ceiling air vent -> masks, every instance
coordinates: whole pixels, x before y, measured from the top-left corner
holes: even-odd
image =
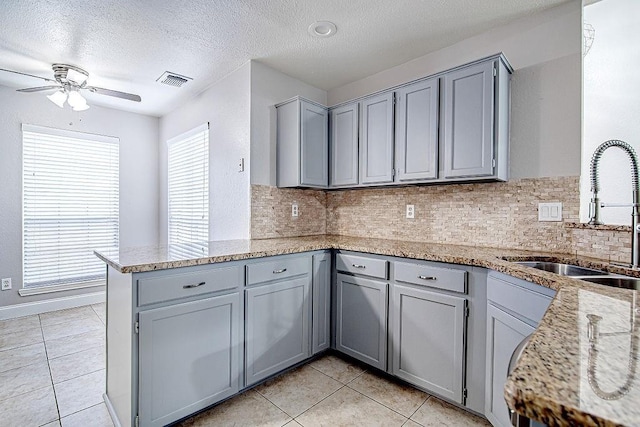
[[[159,77],[156,81],[167,85],[176,87],[180,87],[189,81],[194,79],[189,77],[180,75],[179,74],[166,71]]]

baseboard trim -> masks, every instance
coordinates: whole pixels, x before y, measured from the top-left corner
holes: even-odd
[[[122,425],[119,420],[111,402],[107,394],[105,392],[103,395],[103,399],[108,412],[114,425],[114,427],[122,427]]]
[[[32,315],[53,311],[77,307],[85,305],[100,303],[105,301],[106,291],[90,293],[80,295],[64,297],[11,305],[10,306],[0,307],[0,320],[4,320],[14,318]]]

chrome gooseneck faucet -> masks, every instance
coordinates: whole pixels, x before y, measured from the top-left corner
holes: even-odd
[[[632,245],[631,264],[631,268],[639,268],[640,264],[640,194],[638,164],[638,158],[633,148],[626,142],[619,140],[608,140],[600,145],[595,151],[592,156],[590,167],[590,176],[592,197],[589,208],[590,224],[603,224],[600,218],[600,210],[601,206],[598,195],[599,189],[599,174],[598,169],[600,160],[605,150],[611,147],[617,147],[626,152],[630,159],[632,178],[632,193],[633,197],[632,206],[632,232],[631,247]]]

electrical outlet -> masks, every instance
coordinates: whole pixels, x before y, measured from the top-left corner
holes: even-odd
[[[299,213],[298,205],[297,203],[293,203],[291,213],[292,217],[298,217]]]
[[[411,219],[413,219],[415,214],[414,205],[406,205],[406,218]]]
[[[12,278],[3,278],[1,281],[1,290],[9,290],[12,288],[11,279]]]

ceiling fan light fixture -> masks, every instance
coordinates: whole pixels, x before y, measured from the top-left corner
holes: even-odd
[[[72,110],[75,111],[84,111],[89,109],[90,108],[88,104],[85,103],[78,106],[72,107]]]
[[[47,98],[52,102],[61,108],[64,108],[64,104],[67,99],[67,95],[65,91],[64,90],[60,90],[53,93],[54,94],[47,95]]]
[[[70,92],[69,90],[68,101],[69,105],[75,110],[77,111],[81,111],[80,108],[84,107],[82,106],[87,106],[87,108],[83,108],[86,109],[88,108],[86,100],[79,92],[75,90],[71,90]]]
[[[76,84],[80,86],[87,80],[88,76],[88,75],[77,70],[73,68],[69,68],[67,72],[66,77],[67,80]]]

